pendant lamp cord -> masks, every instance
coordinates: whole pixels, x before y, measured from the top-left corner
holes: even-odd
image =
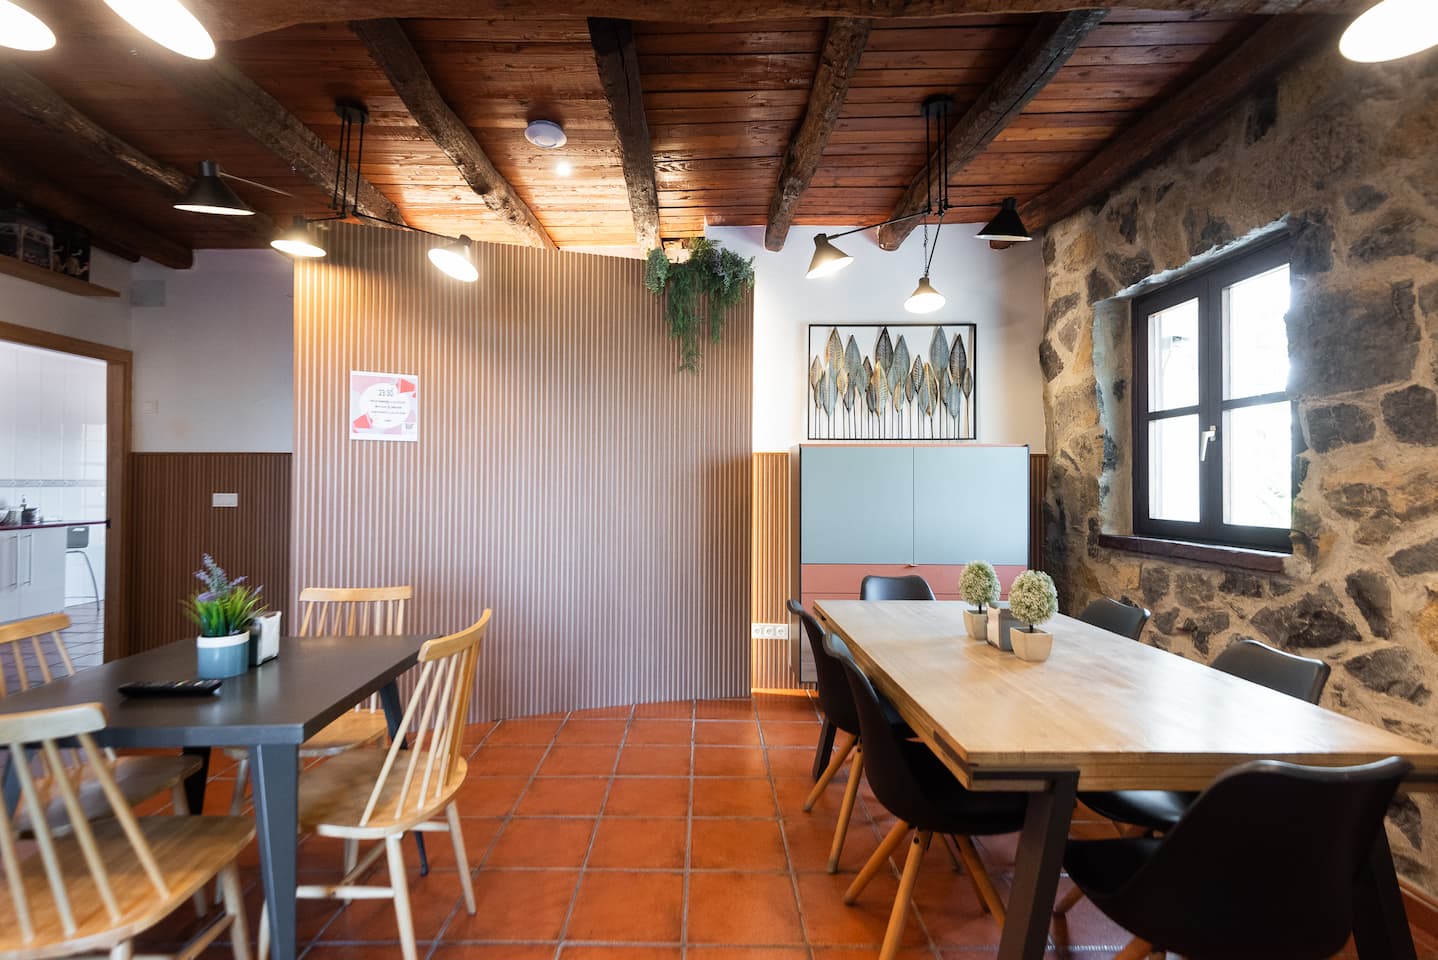
[[[923,276],[928,277],[946,212],[949,208],[949,191],[947,167],[949,136],[948,116],[950,107],[948,101],[941,101],[936,111],[925,110],[926,204],[922,235],[923,243]],[[938,140],[941,159],[939,166],[939,200],[937,210],[937,222],[932,249],[929,244],[928,231],[928,213],[934,212],[933,195],[934,191],[933,148],[933,138]],[[937,128],[936,137],[931,137],[930,124],[932,119]],[[931,118],[931,112],[937,115]]]

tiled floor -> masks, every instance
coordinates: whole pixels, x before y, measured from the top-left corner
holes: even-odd
[[[804,696],[756,695],[752,700],[679,702],[524,719],[470,727],[470,775],[459,797],[479,908],[475,917],[466,914],[444,835],[429,834],[433,872],[410,883],[422,956],[434,960],[857,960],[877,955],[897,885],[897,867],[874,882],[854,908],[842,905],[841,894],[891,822],[864,785],[838,876],[823,871],[844,783],[836,782],[810,815],[800,812],[819,724],[812,702]],[[994,954],[999,928],[980,908],[969,882],[936,846],[925,861],[905,939],[904,960],[972,960]],[[312,900],[299,905],[306,960],[398,956],[393,907],[384,900],[341,904]],[[1085,901],[1052,925],[1050,957],[1110,957],[1128,938]],[[302,881],[338,877],[339,844],[309,836],[301,844]],[[978,841],[1002,895],[1009,892],[1015,837]],[[166,947],[195,928],[194,913],[183,908],[140,945]],[[225,810],[233,787],[233,767],[218,758],[206,805],[213,813]],[[254,926],[260,895],[252,850],[244,863]],[[1080,821],[1075,830],[1111,836],[1111,825]],[[1419,955],[1438,960],[1438,951],[1425,943]],[[213,946],[206,957],[229,956]]]
[[[104,659],[103,636],[103,603],[100,610],[92,601],[86,604],[69,607],[64,611],[71,619],[71,627],[63,631],[61,635],[67,651],[77,671],[102,664]],[[44,681],[35,658],[33,648],[28,642],[20,649],[30,682],[35,685]],[[52,675],[59,676],[65,673],[62,659],[46,635],[41,646]],[[0,660],[0,669],[3,673],[6,689],[19,689],[18,674],[13,660],[8,654]]]

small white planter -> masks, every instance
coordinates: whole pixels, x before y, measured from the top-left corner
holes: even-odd
[[[1013,652],[1020,659],[1033,662],[1041,662],[1049,657],[1052,647],[1052,634],[1044,631],[1023,629],[1016,627],[1009,632]]]
[[[1010,635],[1017,622],[1010,611],[1006,608],[990,605],[987,612],[987,642],[1005,652],[1012,652]]]
[[[983,641],[987,640],[987,614],[965,609],[964,614],[964,620],[968,636],[974,640]]]
[[[248,657],[250,666],[257,666],[278,656],[281,631],[281,611],[273,611],[254,617],[250,630],[251,640]]]
[[[249,667],[249,649],[250,635],[248,631],[222,637],[197,637],[197,676],[202,679],[220,679],[242,675]]]

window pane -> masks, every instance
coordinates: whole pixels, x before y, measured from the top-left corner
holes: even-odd
[[[1292,409],[1288,401],[1227,410],[1224,415],[1225,523],[1287,529],[1291,524],[1292,466]]]
[[[1149,375],[1150,386],[1149,409],[1155,411],[1173,409],[1196,405],[1198,401],[1198,299],[1193,299],[1150,315],[1148,319]]]
[[[1150,422],[1149,447],[1149,517],[1155,519],[1195,522],[1199,521],[1199,482],[1198,415],[1187,415]]]
[[[1225,366],[1224,399],[1234,399],[1285,391],[1287,382],[1289,363],[1285,318],[1290,302],[1289,268],[1287,264],[1228,286],[1223,290]]]

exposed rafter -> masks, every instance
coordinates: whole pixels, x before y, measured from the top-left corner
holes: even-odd
[[[1157,10],[1194,14],[1208,12],[1246,14],[1323,13],[1356,15],[1371,5],[1371,0],[727,0],[721,3],[684,4],[666,0],[573,0],[563,9],[566,15],[640,20],[700,23],[740,22],[821,17],[869,17],[877,20],[945,17],[969,14],[1026,14],[1064,12],[1082,9]],[[202,0],[207,24],[223,39],[238,39],[301,23],[320,21],[333,22],[387,17],[460,19],[502,17],[529,18],[555,16],[553,0],[329,0],[321,5],[307,5],[288,0]]]
[[[247,134],[326,193],[334,193],[339,157],[318,136],[274,98],[235,67],[218,58],[207,62],[184,61],[161,52],[147,58],[147,63],[168,79],[181,92],[217,120]],[[372,217],[402,223],[404,219],[398,207],[361,176],[357,186],[356,206],[360,212]]]
[[[444,151],[470,186],[484,201],[487,207],[510,226],[521,241],[527,244],[554,249],[556,245],[531,209],[501,174],[477,142],[470,130],[442,97],[400,23],[392,19],[351,22],[350,28],[364,43],[425,135]]]
[[[84,154],[91,163],[104,167],[117,167],[133,179],[172,197],[182,196],[194,182],[192,177],[177,169],[155,159],[107,130],[79,111],[40,81],[13,63],[0,60],[0,101],[26,118],[65,138],[67,145]],[[235,227],[268,241],[275,231],[275,225],[269,217],[257,212],[253,217],[231,218]]]
[[[775,252],[782,249],[799,201],[818,168],[824,151],[844,103],[855,72],[867,43],[872,20],[860,18],[838,18],[830,21],[821,50],[805,114],[786,152],[771,203],[765,235],[765,247]]]
[[[187,269],[193,264],[193,252],[186,245],[159,234],[127,217],[115,213],[100,205],[93,203],[69,189],[51,182],[4,157],[0,157],[0,188],[79,226],[89,231],[94,244],[128,259],[135,260],[142,256],[162,265],[178,269]]]
[[[599,74],[605,93],[620,149],[621,159],[638,243],[643,251],[659,246],[659,210],[653,154],[643,100],[639,66],[630,23],[626,20],[589,18],[588,25]]]
[[[1256,86],[1281,72],[1323,42],[1334,40],[1344,24],[1330,17],[1296,17],[1269,21],[1177,95],[1170,98],[1108,144],[1063,181],[1028,201],[1019,211],[1029,231],[1040,230],[1106,195],[1143,165],[1233,105]]]
[[[944,155],[936,151],[925,168],[914,177],[902,198],[891,212],[890,218],[909,217],[924,210],[929,196],[928,170],[935,169],[951,181],[984,150],[1043,88],[1074,52],[1087,34],[1102,22],[1106,10],[1088,10],[1063,14],[1047,14],[1042,17],[1008,64],[955,123],[948,136],[947,167]],[[916,218],[882,226],[877,232],[877,241],[884,250],[896,250],[919,223]]]

